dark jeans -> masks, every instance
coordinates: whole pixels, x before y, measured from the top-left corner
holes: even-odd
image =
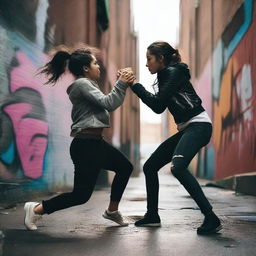
[[[173,174],[185,188],[198,205],[203,214],[211,213],[212,207],[203,192],[199,184],[192,174],[187,169],[188,165],[201,148],[209,143],[212,132],[212,127],[211,123],[198,122],[192,123],[184,130],[175,134],[162,143],[153,153],[143,166],[143,170],[145,174],[147,194],[147,207],[148,211],[153,213],[158,211],[158,198],[159,188],[158,171],[168,163],[172,161],[171,171]]]
[[[123,193],[133,169],[133,167],[129,160],[119,151],[105,141],[101,136],[97,138],[74,138],[70,147],[70,154],[75,167],[74,178],[74,184],[73,191],[68,193],[64,193],[50,199],[42,202],[44,211],[44,213],[50,214],[50,213],[73,206],[83,204],[89,200],[94,189],[98,175],[101,169],[111,170],[115,172],[115,176],[112,184],[110,197],[111,201],[120,201]]]

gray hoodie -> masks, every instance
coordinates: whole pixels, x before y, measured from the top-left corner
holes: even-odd
[[[106,95],[102,92],[96,82],[86,78],[79,78],[72,83],[68,88],[67,93],[73,105],[71,115],[73,123],[71,126],[71,136],[75,136],[80,130],[88,128],[105,128],[110,126],[109,112],[113,111],[117,108],[123,103],[126,91],[128,84],[120,80],[117,81],[115,85],[112,89],[110,93]]]

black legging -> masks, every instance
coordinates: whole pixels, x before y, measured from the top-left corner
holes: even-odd
[[[172,161],[171,171],[173,174],[185,188],[198,205],[203,214],[211,213],[212,207],[203,192],[199,184],[192,174],[187,169],[188,165],[201,148],[209,143],[212,132],[212,127],[211,123],[197,122],[190,124],[185,130],[177,133],[162,143],[153,153],[145,163],[143,169],[146,178],[147,200],[147,206],[148,212],[154,213],[158,211],[158,196],[159,188],[158,171],[168,163]]]
[[[90,198],[95,186],[98,175],[101,169],[111,170],[115,172],[115,176],[112,184],[110,197],[111,201],[120,201],[133,169],[133,167],[129,160],[119,151],[105,141],[102,137],[96,138],[74,138],[70,147],[70,154],[75,167],[73,192],[64,193],[50,199],[42,202],[44,211],[44,213],[50,214],[56,211],[87,202]]]

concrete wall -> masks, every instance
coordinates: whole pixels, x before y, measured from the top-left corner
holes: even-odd
[[[114,23],[110,18],[108,27],[102,27],[97,16],[97,4],[106,1],[82,0],[76,0],[74,4],[66,0],[62,1],[54,0],[20,1],[16,0],[12,1],[2,0],[0,4],[0,188],[1,200],[10,198],[17,199],[27,192],[54,191],[62,190],[73,185],[73,167],[69,154],[69,145],[72,139],[69,137],[71,121],[70,116],[71,106],[65,90],[73,78],[69,75],[65,75],[55,87],[44,86],[45,77],[36,76],[37,69],[46,63],[49,58],[49,52],[55,46],[61,44],[72,46],[78,43],[85,43],[101,48],[102,78],[101,83],[103,91],[108,92],[115,81],[117,69],[126,66],[132,66],[136,71],[136,38],[132,31],[132,23],[122,31],[123,39],[129,46],[114,41],[111,45],[105,43],[111,41],[111,32],[120,20],[116,18]],[[139,130],[138,113],[138,101],[134,100],[129,93],[125,108],[120,108],[118,114],[112,115],[112,123],[114,127],[106,132],[106,138],[120,148],[124,145],[128,152],[134,152],[131,158],[136,167],[140,154],[133,149],[139,147],[139,142],[137,130]],[[109,1],[110,9],[116,8],[118,1]],[[130,20],[130,12],[120,18]],[[125,53],[121,63],[117,60],[121,53]],[[115,52],[116,47],[121,47],[120,52]],[[125,0],[121,3],[129,5],[129,1]],[[121,33],[119,30],[115,32],[119,37]],[[128,50],[130,57],[126,59]],[[109,55],[112,47],[113,54]],[[112,13],[112,18],[117,14]]]
[[[198,93],[202,98],[204,106],[211,117],[213,122],[213,136],[210,143],[194,160],[191,166],[193,171],[202,177],[213,179],[218,179],[237,174],[255,172],[256,168],[256,102],[256,89],[255,63],[256,53],[255,48],[256,42],[255,35],[256,21],[255,17],[256,9],[255,1],[251,0],[221,1],[222,0],[212,1],[205,0],[197,1],[193,1],[181,0],[180,11],[181,9],[181,34],[179,46],[184,57],[184,61],[188,62],[192,71],[194,85]]]

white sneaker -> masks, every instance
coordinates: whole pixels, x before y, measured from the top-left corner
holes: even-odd
[[[119,211],[110,212],[107,210],[106,209],[102,216],[106,219],[108,219],[115,222],[121,226],[128,226],[129,224],[129,223],[125,221],[123,216],[122,215]]]
[[[42,216],[38,214],[35,214],[34,211],[35,206],[36,206],[40,203],[34,202],[28,202],[24,204],[25,215],[24,224],[27,229],[30,230],[36,230],[37,228],[36,224],[35,224],[38,220],[42,218]]]

